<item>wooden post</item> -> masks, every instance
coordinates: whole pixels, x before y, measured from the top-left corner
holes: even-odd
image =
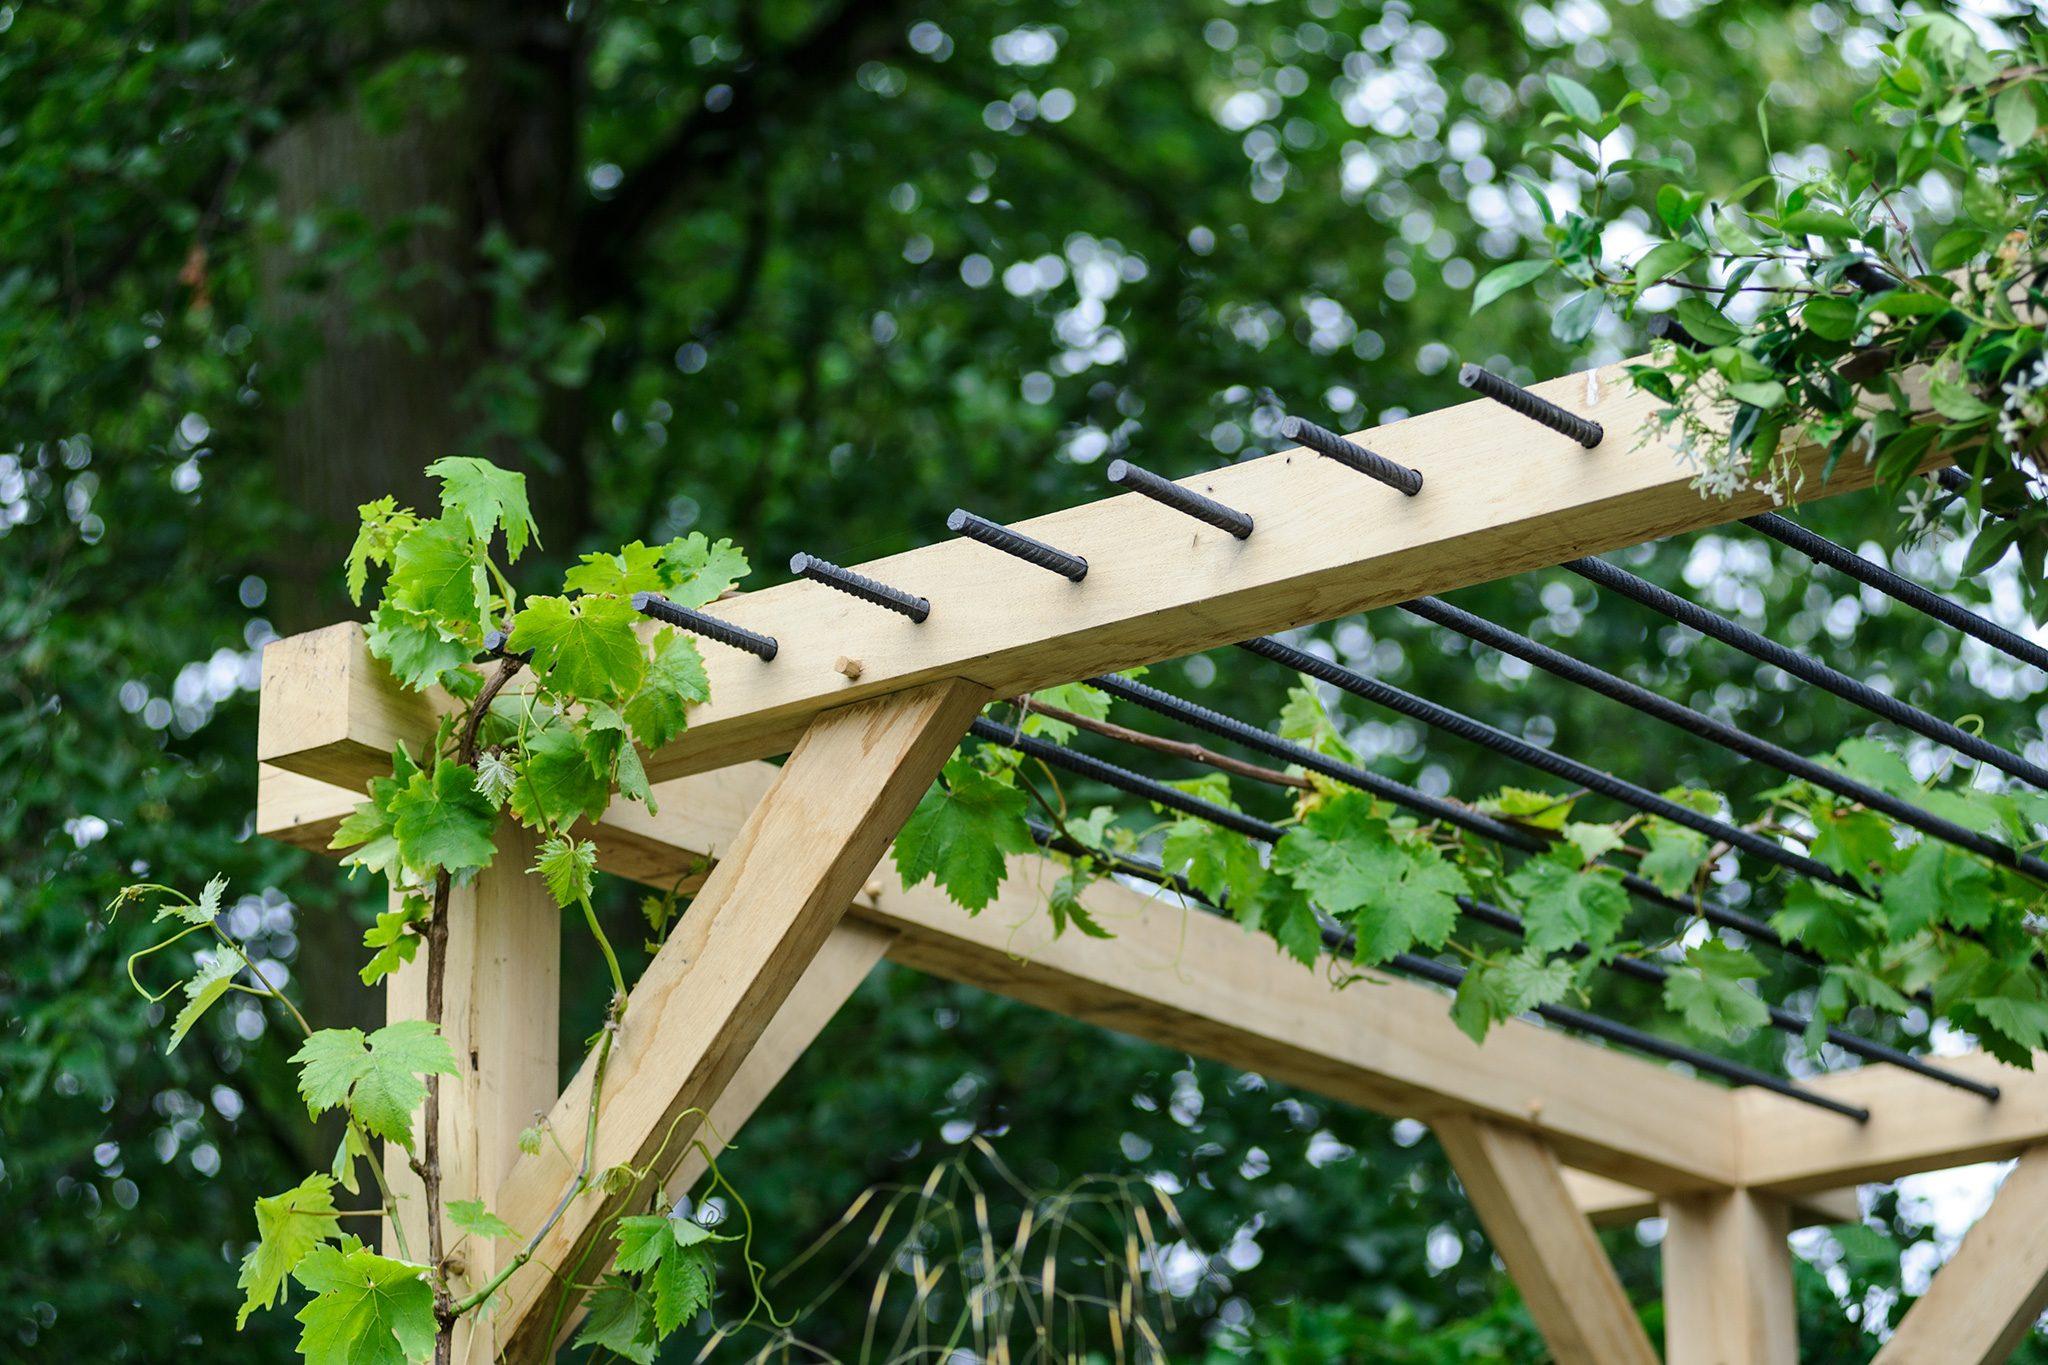
[[[1456,1118],[1436,1121],[1434,1129],[1485,1228],[1556,1360],[1595,1365],[1657,1365],[1656,1355],[1592,1227],[1566,1188],[1562,1166],[1546,1143],[1533,1134],[1483,1120]]]
[[[455,887],[450,894],[443,1030],[462,1071],[442,1079],[440,1156],[444,1202],[478,1199],[488,1204],[519,1156],[518,1135],[552,1107],[559,1089],[560,911],[530,868],[535,860],[536,836],[508,821],[499,829],[495,860],[467,887]],[[445,1248],[462,1268],[450,1281],[457,1297],[488,1280],[515,1245],[466,1235],[444,1222]],[[424,1258],[427,1241],[423,1190],[395,1143],[385,1151],[385,1172],[400,1200],[400,1214],[414,1258]],[[387,979],[387,1016],[392,1021],[425,1017],[427,957],[423,948],[417,958]],[[476,1365],[493,1361],[491,1321],[471,1316],[458,1329],[454,1359]]]
[[[1926,1294],[1908,1312],[1872,1365],[2000,1365],[2014,1352],[2048,1304],[2048,1144],[2026,1153],[2003,1182],[1991,1207],[1966,1236],[1952,1259],[1935,1275]]]
[[[1789,1244],[1790,1218],[1785,1202],[1741,1188],[1733,1191],[1668,1199],[1662,1207],[1667,1226],[1662,1252],[1666,1325],[1666,1365],[1797,1365],[1797,1322]]]
[[[494,1323],[507,1362],[538,1362],[551,1352],[556,1327],[611,1258],[611,1218],[665,1180],[853,898],[989,694],[978,685],[951,679],[817,717],[634,989],[617,1032],[598,1105],[595,1149],[586,1158],[593,1173],[625,1166],[646,1176],[622,1193],[586,1190],[547,1225],[585,1158],[585,1121],[595,1086],[595,1056],[588,1058],[550,1112],[551,1141],[518,1162],[500,1187],[497,1212],[524,1234],[547,1228],[530,1263],[506,1282]]]

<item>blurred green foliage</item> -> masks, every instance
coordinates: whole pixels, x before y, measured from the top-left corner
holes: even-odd
[[[254,888],[229,914],[323,1026],[376,1019],[353,980],[375,896],[322,864],[252,838],[255,652],[267,638],[344,615],[339,562],[357,503],[387,493],[421,505],[429,460],[476,453],[529,469],[548,542],[529,588],[580,549],[705,530],[773,565],[800,548],[849,562],[934,539],[955,504],[1004,520],[1099,494],[1102,461],[1121,452],[1174,476],[1271,447],[1283,411],[1351,429],[1458,400],[1457,360],[1533,377],[1640,348],[1611,316],[1567,351],[1540,287],[1469,317],[1474,279],[1532,251],[1542,220],[1510,181],[1549,106],[1544,73],[1571,74],[1607,105],[1639,89],[1638,135],[1712,191],[1733,188],[1760,162],[1759,101],[1781,157],[1872,145],[1853,105],[1896,15],[1876,4],[1385,2],[932,3],[928,0],[335,4],[333,0],[24,0],[0,5],[0,859],[0,1354],[37,1359],[281,1359],[291,1350],[285,1314],[231,1328],[250,1203],[325,1161],[283,1066],[289,1045],[240,1004],[223,1005],[169,1058],[118,972],[143,927],[95,913],[131,877]],[[1421,1132],[971,992],[886,969],[869,984],[746,1133],[728,1165],[763,1227],[762,1257],[787,1262],[872,1181],[919,1171],[976,1131],[1035,1185],[1106,1169],[1169,1180],[1211,1265],[1172,1349],[1196,1357],[1228,1330],[1271,1359],[1529,1357],[1528,1334],[1439,1155]],[[1917,702],[2040,754],[2039,677],[1735,531],[1626,553],[1623,562]],[[1748,800],[1775,777],[1388,612],[1324,631],[1342,658],[1464,710],[1661,787],[1694,780]],[[1864,715],[1552,572],[1461,591],[1454,600],[1809,753],[1870,728]],[[1868,1233],[1821,1240],[1802,1286],[1812,1358],[1860,1360],[1935,1253],[1924,1209],[1885,1197]],[[1959,557],[1938,541],[1902,544],[1892,507],[1854,498],[1801,517],[2015,623],[2028,613],[2010,572],[1955,581]],[[1344,722],[1378,769],[1435,788],[1475,794],[1518,778],[1496,760],[1357,707]],[[1246,716],[1278,711],[1281,671],[1222,654],[1162,667],[1154,680]],[[565,1057],[603,1010],[603,964],[571,954]],[[858,1350],[866,1299],[854,1292],[821,1306],[806,1333],[845,1355]],[[1655,1300],[1655,1249],[1613,1237],[1631,1292]],[[1656,1003],[1621,985],[1600,1006],[1682,1035]],[[608,888],[615,938],[633,941],[631,893]],[[1782,967],[1766,985],[1795,1005],[1811,979]],[[1784,1046],[1765,1035],[1735,1051],[1777,1065]],[[1777,887],[1735,882],[1730,893],[1775,907]]]

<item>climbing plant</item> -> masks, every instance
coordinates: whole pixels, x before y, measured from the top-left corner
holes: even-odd
[[[2048,183],[2048,34],[2032,30],[2024,47],[1989,52],[1965,23],[1936,13],[1882,46],[1883,66],[1857,112],[1892,131],[1886,158],[1776,152],[1748,178],[1719,191],[1701,186],[1701,171],[1640,141],[1627,120],[1643,96],[1633,91],[1610,106],[1569,76],[1547,77],[1558,107],[1532,157],[1548,154],[1560,183],[1576,188],[1576,207],[1526,178],[1522,183],[1544,220],[1549,253],[1497,267],[1474,287],[1473,308],[1546,279],[1568,286],[1553,315],[1553,334],[1571,345],[1586,339],[1610,309],[1630,318],[1666,309],[1664,342],[1630,370],[1636,383],[1665,402],[1653,420],[1695,464],[1703,493],[1762,487],[1782,501],[1802,492],[1796,449],[1825,446],[1829,469],[1844,459],[1871,463],[1880,486],[1902,501],[1910,530],[1929,532],[1947,503],[1966,503],[1973,528],[1964,573],[1982,572],[2013,550],[2027,589],[2038,599],[2048,587],[2048,505],[2042,502],[2041,434],[2048,417],[2048,358],[2042,349],[2048,278],[2042,195]],[[1917,477],[1928,467],[1952,463],[1968,476],[1935,486]],[[1758,111],[1765,145],[1771,147],[1768,101]]]
[[[215,879],[196,897],[156,883],[127,887],[111,908],[149,906],[173,931],[130,961],[131,977],[153,1002],[181,989],[143,987],[144,960],[197,941],[167,1042],[174,1049],[207,1010],[233,991],[273,1002],[304,1035],[296,1056],[299,1092],[312,1116],[339,1110],[347,1124],[331,1168],[255,1205],[256,1242],[241,1265],[242,1320],[302,1290],[300,1352],[315,1365],[448,1360],[455,1322],[483,1312],[549,1229],[511,1227],[478,1201],[446,1200],[442,1189],[440,1083],[458,1069],[442,1028],[450,892],[493,864],[498,823],[509,818],[542,836],[532,874],[588,928],[610,972],[611,1004],[592,1044],[597,1061],[586,1123],[593,1127],[628,984],[591,902],[597,848],[580,830],[604,811],[615,789],[631,800],[654,802],[638,752],[675,741],[710,687],[692,640],[664,627],[643,638],[629,596],[647,590],[693,606],[712,600],[749,571],[741,551],[700,534],[581,556],[556,595],[519,595],[505,572],[537,538],[523,476],[469,457],[439,459],[427,471],[441,484],[439,514],[429,517],[385,498],[367,505],[345,568],[350,596],[362,603],[373,572],[383,578],[370,603],[369,648],[409,690],[441,689],[455,701],[423,753],[397,750],[390,776],[377,779],[334,836],[348,866],[385,879],[393,904],[365,935],[361,979],[370,984],[424,955],[426,1015],[371,1031],[314,1028],[228,931],[220,914],[225,881]],[[668,1208],[648,1169],[591,1170],[589,1129],[569,1198],[589,1188],[637,1195],[616,1225],[617,1266],[596,1291],[580,1341],[642,1363],[712,1299],[714,1233]],[[518,1242],[496,1275],[459,1297],[452,1287],[446,1228],[460,1237]],[[384,1254],[344,1229],[334,1190],[354,1191],[366,1163],[395,1244]],[[421,1218],[404,1217],[371,1139],[397,1145],[420,1184]],[[529,1152],[555,1138],[537,1126],[520,1139]],[[425,1245],[408,1245],[407,1224],[425,1227]]]

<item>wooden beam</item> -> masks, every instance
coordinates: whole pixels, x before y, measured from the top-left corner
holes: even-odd
[[[1534,390],[1605,424],[1608,439],[1592,452],[1489,401],[1465,403],[1357,434],[1362,443],[1425,472],[1425,491],[1409,499],[1301,448],[1215,468],[1183,483],[1256,518],[1256,532],[1242,543],[1136,494],[1118,495],[1017,523],[1018,529],[1090,560],[1089,576],[1078,585],[964,539],[949,539],[858,566],[861,572],[930,598],[931,618],[918,625],[803,580],[719,602],[716,614],[781,642],[772,664],[722,648],[705,652],[713,700],[693,713],[686,737],[646,761],[657,780],[785,752],[819,711],[943,678],[966,678],[1006,696],[1435,593],[1770,510],[1768,495],[1754,490],[1710,502],[1691,489],[1691,471],[1666,438],[1644,434],[1658,400],[1629,386],[1623,363],[1538,384]],[[380,766],[393,741],[429,732],[411,703],[380,703],[385,729],[371,737],[349,727],[347,712],[362,705],[382,670],[334,669],[332,642],[299,637],[267,647],[258,756],[292,770],[358,787],[363,763]],[[1873,473],[1866,461],[1843,461],[1823,483],[1824,452],[1810,448],[1798,454],[1813,497],[1867,487]],[[851,638],[862,641],[857,680],[834,668]]]
[[[1661,1248],[1664,1284],[1666,1365],[1798,1365],[1798,1338],[1788,1211],[1785,1201],[1744,1189],[1670,1199],[1664,1206],[1666,1229]]]
[[[1597,1228],[1628,1226],[1645,1219],[1665,1216],[1664,1199],[1654,1192],[1582,1170],[1566,1168],[1566,1184],[1579,1208]],[[1796,1197],[1786,1202],[1795,1229],[1813,1226],[1826,1226],[1859,1221],[1862,1215],[1858,1188],[1851,1187]]]
[[[2017,1349],[2048,1305],[2048,1145],[2030,1150],[2006,1176],[1991,1207],[1965,1237],[1954,1255],[1934,1276],[1926,1294],[1909,1309],[1893,1336],[1876,1356],[1873,1365],[2000,1365]]]
[[[1013,857],[1004,888],[989,908],[970,918],[930,884],[903,891],[891,868],[878,868],[855,899],[852,914],[897,935],[888,955],[897,962],[1391,1115],[1475,1114],[1544,1132],[1569,1162],[1639,1188],[1676,1193],[1733,1185],[1738,1157],[1729,1092],[1634,1057],[1519,1020],[1501,1026],[1478,1048],[1450,1022],[1444,996],[1433,988],[1376,975],[1339,992],[1238,926],[1114,882],[1098,881],[1085,894],[1092,913],[1117,933],[1110,941],[1052,935],[1044,898],[1066,869],[1045,857]],[[666,848],[669,868],[693,868],[733,847],[743,817],[760,798],[776,770],[754,763],[659,785],[659,814],[618,802],[596,829],[600,866],[608,867],[607,838],[615,828],[631,836],[636,864],[646,848]],[[260,830],[317,849],[354,798],[274,771],[261,785]]]
[[[451,889],[442,1030],[457,1058],[460,1073],[440,1081],[442,1200],[491,1200],[518,1157],[518,1135],[550,1110],[559,1089],[560,911],[537,877],[530,875],[537,839],[508,821],[497,833],[495,861],[469,885]],[[450,1283],[458,1297],[489,1280],[515,1245],[471,1237],[444,1223],[444,1249],[460,1267]],[[402,1149],[389,1143],[385,1155],[386,1175],[400,1199],[400,1217],[413,1258],[425,1259],[428,1245],[423,1190]],[[386,979],[387,1017],[393,1021],[425,1017],[427,962],[424,952]],[[469,1317],[458,1326],[454,1360],[485,1365],[496,1359],[495,1319]]]
[[[1979,1052],[1940,1059],[1944,1069],[1998,1084],[2002,1098],[1987,1100],[1896,1068],[1870,1065],[1809,1079],[1809,1087],[1871,1110],[1871,1120],[1859,1125],[1769,1092],[1747,1089],[1736,1092],[1743,1142],[1741,1183],[1767,1193],[1796,1195],[1984,1161],[2010,1159],[2048,1140],[2048,1070],[2021,1071]]]
[[[1538,1136],[1481,1120],[1452,1118],[1433,1125],[1497,1253],[1520,1291],[1555,1360],[1595,1365],[1657,1365],[1657,1356],[1593,1229],[1571,1199],[1557,1155]]]
[[[794,987],[987,696],[971,683],[943,682],[823,714],[813,722],[634,989],[620,1022],[597,1107],[596,1146],[587,1156],[593,1172],[628,1166],[656,1183],[664,1180]],[[495,1323],[508,1362],[538,1362],[553,1350],[555,1321],[608,1262],[611,1218],[647,1193],[644,1180],[620,1194],[591,1189],[571,1202],[537,1244],[533,1262],[506,1283]],[[596,1091],[593,1054],[555,1103],[548,1118],[554,1139],[518,1161],[497,1191],[499,1215],[524,1232],[541,1229],[571,1186],[584,1153],[585,1117]]]

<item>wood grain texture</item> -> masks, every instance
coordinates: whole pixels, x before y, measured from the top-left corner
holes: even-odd
[[[727,1086],[987,697],[973,684],[945,682],[826,713],[812,724],[639,981],[622,1016],[599,1104],[593,1171],[626,1164],[660,1185]],[[538,1361],[551,1352],[559,1318],[610,1259],[610,1218],[629,1207],[631,1192],[612,1196],[593,1189],[576,1198],[537,1246],[533,1262],[507,1282],[495,1320],[508,1362]],[[539,1229],[570,1186],[583,1153],[585,1124],[594,1088],[594,1058],[588,1058],[549,1113],[553,1140],[519,1161],[499,1187],[496,1210],[517,1229]]]
[[[1746,1190],[1673,1198],[1664,1205],[1666,1228],[1661,1248],[1664,1284],[1666,1365],[1798,1365],[1798,1336],[1791,1253],[1788,1241],[1791,1222],[1785,1201]]]
[[[457,1057],[459,1075],[441,1078],[441,1161],[444,1201],[478,1199],[488,1204],[518,1158],[518,1135],[550,1110],[559,1089],[560,911],[531,867],[537,836],[508,822],[498,830],[496,859],[468,886],[451,889],[442,1032]],[[516,1245],[471,1237],[444,1223],[444,1248],[462,1267],[450,1284],[458,1297],[488,1280]],[[414,1258],[425,1258],[427,1242],[423,1193],[402,1149],[388,1143],[384,1161]],[[426,959],[425,950],[386,980],[387,1017],[392,1021],[425,1017]],[[454,1360],[481,1365],[496,1359],[496,1319],[471,1317],[459,1323]]]
[[[2007,1175],[1988,1211],[1966,1235],[1954,1255],[1934,1276],[1927,1293],[1908,1310],[1888,1344],[1876,1355],[1873,1365],[2002,1365],[2018,1347],[2048,1305],[2048,1145],[2030,1150]]]
[[[774,662],[715,647],[705,649],[713,700],[695,711],[684,739],[646,759],[656,780],[785,752],[819,711],[942,678],[967,678],[1005,696],[1172,657],[1728,521],[1772,508],[1759,491],[1708,502],[1690,488],[1690,472],[1671,446],[1643,429],[1658,400],[1629,388],[1623,363],[1534,385],[1535,391],[1605,424],[1608,439],[1592,452],[1487,400],[1457,405],[1357,434],[1358,441],[1426,474],[1425,491],[1411,499],[1300,448],[1220,467],[1181,482],[1255,518],[1257,531],[1242,543],[1136,494],[1117,495],[1016,523],[1017,530],[1089,559],[1089,576],[1078,585],[968,540],[952,538],[852,568],[931,600],[931,618],[919,625],[805,580],[721,600],[715,614],[780,641]],[[391,745],[333,725],[339,689],[309,697],[306,683],[345,681],[353,687],[382,668],[337,665],[332,642],[298,637],[268,647],[260,758],[355,787],[353,771]],[[1821,451],[1804,451],[1808,498],[1866,487],[1872,472],[1862,461],[1844,461],[1823,486]],[[857,639],[861,669],[854,679],[835,666]],[[406,720],[396,705],[387,709],[395,732]]]
[[[1593,1229],[1571,1199],[1557,1155],[1538,1136],[1481,1120],[1451,1117],[1433,1126],[1489,1237],[1556,1360],[1591,1365],[1657,1365],[1657,1356]]]
[[[1565,1173],[1567,1187],[1581,1211],[1598,1228],[1628,1226],[1645,1219],[1665,1216],[1665,1200],[1656,1193],[1586,1171],[1568,1168]],[[1859,1221],[1863,1213],[1858,1188],[1849,1188],[1793,1197],[1786,1203],[1794,1229]]]

